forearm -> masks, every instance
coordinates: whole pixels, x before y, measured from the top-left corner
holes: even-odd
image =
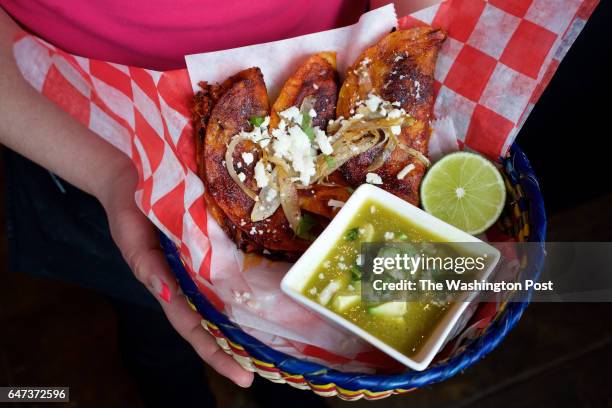
[[[0,7],[0,143],[55,173],[70,183],[102,200],[105,200],[103,186],[107,185],[123,170],[131,170],[132,164],[126,156],[82,125],[30,86],[22,76],[16,64],[12,50],[14,36],[19,29]]]

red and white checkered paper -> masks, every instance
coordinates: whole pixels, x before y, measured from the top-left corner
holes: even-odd
[[[138,168],[139,182],[136,194],[137,204],[153,223],[177,244],[186,266],[201,290],[211,301],[258,338],[281,351],[353,369],[385,365],[390,361],[343,332],[307,312],[280,294],[278,282],[289,265],[239,253],[206,211],[202,183],[195,174],[195,153],[190,114],[192,91],[187,70],[160,72],[99,61],[71,55],[27,33],[23,33],[15,40],[14,53],[23,76],[37,89],[86,126],[129,156]],[[437,118],[450,118],[461,144],[494,158],[505,154],[534,105],[597,4],[597,0],[449,0],[398,20],[400,28],[428,24],[446,29],[449,35],[441,50],[436,70],[437,97],[434,111]],[[470,323],[469,328],[476,328],[493,315],[494,309],[485,314],[477,312],[478,321]],[[231,272],[222,270],[229,264],[237,265]],[[317,332],[316,342],[310,335]]]

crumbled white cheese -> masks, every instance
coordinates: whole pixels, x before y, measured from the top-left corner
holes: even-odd
[[[267,186],[269,181],[268,175],[265,169],[264,162],[260,159],[255,166],[254,172],[254,176],[258,187],[263,188]]]
[[[240,169],[242,168],[242,164],[239,160],[236,164],[236,166],[239,170]]]
[[[248,292],[241,292],[234,289],[233,291],[232,289],[232,294],[236,303],[240,304],[249,300],[251,296],[252,295]]]
[[[330,199],[328,202],[328,206],[335,208],[340,208],[344,206],[345,202],[333,199]]]
[[[243,182],[245,181],[246,177],[247,176],[243,173],[241,172],[237,174],[240,181]]]
[[[293,122],[299,124],[301,124],[303,117],[303,116],[300,111],[296,106],[293,106],[279,113],[279,116],[289,122]]]
[[[320,87],[316,84],[313,84],[313,88],[316,90],[320,89],[318,88]]]
[[[363,265],[363,256],[360,254],[358,254],[356,258],[356,265],[361,266]]]
[[[370,184],[374,184],[379,185],[383,184],[382,178],[377,174],[375,173],[367,173],[366,176],[366,182]]]
[[[341,262],[340,261],[337,265],[340,270],[345,270],[347,267],[345,263]]]
[[[317,115],[316,111],[312,108],[311,108],[308,113],[311,118],[315,118]]]
[[[323,273],[319,273],[318,277],[322,280],[325,279],[325,275]]]
[[[314,296],[315,295],[317,294],[317,289],[316,287],[312,287],[309,291],[310,294]]]
[[[402,114],[403,113],[401,109],[392,109],[392,110],[388,112],[387,117],[391,119],[395,119],[399,118]]]
[[[412,171],[415,167],[416,166],[412,163],[411,163],[406,166],[397,174],[397,177],[400,181],[401,180]]]
[[[375,112],[377,111],[379,106],[382,102],[382,99],[376,95],[372,93],[368,94],[368,99],[364,102],[367,107],[371,112]]]
[[[315,162],[316,152],[312,146],[309,138],[298,125],[293,125],[288,128],[288,133],[282,132],[275,134],[275,138],[273,142],[274,155],[280,158],[286,159],[290,162],[293,169],[299,173],[299,181],[304,185],[308,185],[311,177],[316,174]]]
[[[252,153],[248,152],[243,152],[241,156],[246,165],[248,165],[252,163],[254,159],[254,157]]]
[[[398,62],[403,59],[403,56],[401,55],[397,55],[394,60],[394,62]]]
[[[420,93],[421,87],[421,86],[420,82],[415,80],[414,83],[414,85],[416,89],[416,96],[415,94],[416,99],[420,99],[421,95]]]
[[[370,209],[370,213],[372,214],[376,213],[376,207],[373,205],[371,205]]]
[[[328,260],[327,260],[323,263],[323,267],[325,268],[329,268],[331,266],[331,262]]]
[[[399,125],[394,125],[396,126],[391,126],[391,132],[395,135],[400,135],[401,133],[401,126]]]
[[[322,153],[326,155],[330,155],[334,151],[329,139],[325,132],[318,127],[314,127],[315,135],[315,139]]]
[[[257,233],[257,231],[255,227],[253,226],[249,232],[250,235],[256,235]]]
[[[395,236],[393,232],[391,232],[387,231],[386,233],[385,231],[384,238],[386,240],[390,240],[394,239]]]

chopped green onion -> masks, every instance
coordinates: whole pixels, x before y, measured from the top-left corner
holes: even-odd
[[[249,119],[249,121],[252,125],[256,127],[260,127],[263,123],[265,119],[264,117],[254,116]]]
[[[358,238],[359,234],[359,229],[360,228],[357,227],[349,229],[345,235],[347,240],[350,241],[354,241]]]
[[[333,168],[335,165],[335,158],[332,156],[328,155],[324,155],[324,157],[326,161],[326,163],[329,168]]]

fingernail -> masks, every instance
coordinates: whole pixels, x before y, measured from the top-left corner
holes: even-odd
[[[254,379],[253,376],[247,376],[249,375],[240,377],[235,381],[236,385],[237,385],[243,388],[249,388],[252,384]]]
[[[158,277],[153,275],[151,285],[156,294],[163,300],[167,303],[171,303],[171,298],[172,296],[169,285]]]

